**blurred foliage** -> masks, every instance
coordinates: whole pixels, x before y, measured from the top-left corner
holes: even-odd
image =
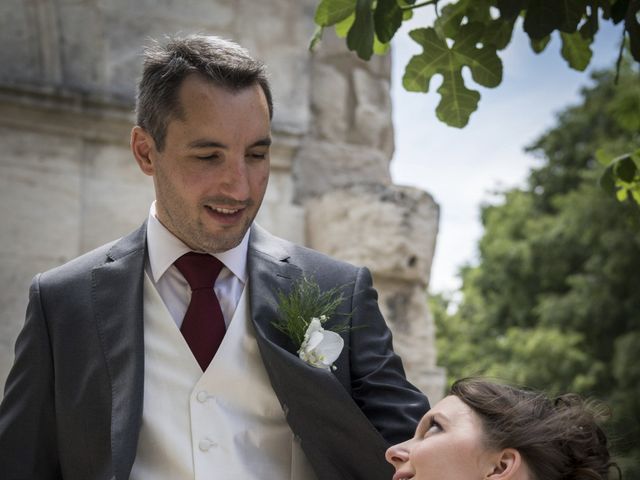
[[[539,165],[531,171],[525,188],[508,190],[499,195],[499,203],[482,207],[483,236],[479,244],[479,264],[462,269],[462,300],[454,307],[445,294],[432,295],[430,303],[436,322],[439,364],[447,368],[450,379],[476,374],[496,376],[516,383],[557,393],[572,391],[606,401],[613,410],[608,426],[614,449],[625,472],[624,478],[640,478],[640,212],[636,203],[630,200],[619,202],[596,185],[605,168],[593,152],[615,158],[629,151],[637,151],[640,144],[640,109],[629,110],[628,105],[640,105],[640,78],[636,65],[626,61],[621,68],[618,88],[614,86],[615,71],[594,74],[595,85],[582,91],[582,104],[567,109],[559,115],[556,126],[540,137],[528,150],[539,157]]]
[[[502,80],[502,63],[497,53],[509,46],[516,24],[521,25],[531,42],[531,49],[538,54],[545,49],[553,33],[558,31],[562,44],[561,54],[571,68],[584,72],[590,62],[592,55],[591,45],[602,21],[621,25],[621,45],[627,38],[630,51],[636,61],[640,62],[640,0],[425,0],[319,0],[314,17],[317,29],[311,43],[311,49],[320,41],[324,28],[334,26],[338,36],[346,39],[346,46],[362,59],[369,60],[373,54],[385,54],[393,37],[404,22],[411,19],[416,8],[434,7],[436,15],[432,24],[409,32],[410,37],[423,48],[423,52],[411,58],[405,69],[403,85],[406,90],[427,93],[433,76],[440,75],[443,80],[438,92],[442,98],[436,110],[438,119],[450,126],[461,128],[468,123],[470,116],[477,108],[481,93],[468,87],[461,70],[468,69],[475,83],[488,88],[496,87]]]
[[[618,201],[624,201],[631,197],[640,206],[640,148],[634,152],[628,153],[612,159],[601,151],[596,152],[598,160],[607,167],[600,178],[600,183],[601,187],[611,194],[615,194]]]

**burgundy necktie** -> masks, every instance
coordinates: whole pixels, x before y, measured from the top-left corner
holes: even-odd
[[[189,252],[176,260],[175,265],[190,285],[192,292],[192,296],[181,327],[181,331],[191,350],[204,372],[215,354],[224,337],[226,328],[219,302],[213,289],[214,284],[223,266],[222,262],[211,255]]]

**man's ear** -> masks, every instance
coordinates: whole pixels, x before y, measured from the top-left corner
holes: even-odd
[[[485,475],[483,480],[507,480],[525,478],[527,476],[521,476],[524,470],[521,455],[517,450],[512,448],[507,448],[497,453],[492,459],[491,465]]]
[[[155,157],[155,142],[149,133],[140,126],[134,126],[131,132],[130,145],[133,154],[142,172],[149,176],[153,176],[155,169],[154,161]]]

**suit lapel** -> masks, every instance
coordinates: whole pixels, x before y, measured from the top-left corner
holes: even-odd
[[[301,278],[304,272],[301,268],[291,263],[287,243],[254,226],[251,233],[248,259],[251,317],[256,330],[256,338],[262,358],[273,388],[283,408],[287,421],[300,442],[319,479],[350,478],[388,478],[388,470],[377,468],[383,460],[387,444],[350,396],[349,384],[343,385],[333,373],[310,366],[297,358],[296,349],[288,338],[273,326],[272,322],[277,319],[277,291],[288,293],[296,280]],[[369,447],[362,451],[363,461],[353,464],[354,445],[362,443]]]
[[[143,304],[143,283],[146,243],[146,222],[142,227],[114,244],[108,254],[108,262],[92,270],[92,297],[94,305],[94,314],[111,382],[111,444],[113,467],[116,479],[121,480],[127,479],[135,457],[139,432],[142,416],[144,373]]]
[[[276,329],[272,323],[278,319],[277,304],[278,292],[288,293],[294,281],[300,278],[302,274],[300,268],[290,263],[289,255],[282,241],[271,235],[260,227],[254,224],[251,230],[248,255],[248,264],[251,312],[251,318],[259,338],[266,339],[292,352],[296,351],[295,347],[286,335]]]

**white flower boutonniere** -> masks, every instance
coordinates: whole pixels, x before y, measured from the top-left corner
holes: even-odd
[[[344,346],[344,341],[340,335],[334,331],[326,330],[321,326],[322,318],[312,318],[305,334],[304,339],[298,351],[298,355],[302,360],[315,367],[326,369],[336,368],[333,364],[340,354]]]
[[[339,356],[344,346],[344,341],[338,333],[349,328],[346,324],[334,326],[331,330],[324,328],[327,321],[334,315],[337,308],[343,300],[343,296],[337,287],[323,293],[316,282],[305,277],[294,286],[290,294],[278,293],[278,306],[281,318],[273,325],[287,335],[295,345],[299,358],[314,367],[331,370],[336,368],[333,364]]]

